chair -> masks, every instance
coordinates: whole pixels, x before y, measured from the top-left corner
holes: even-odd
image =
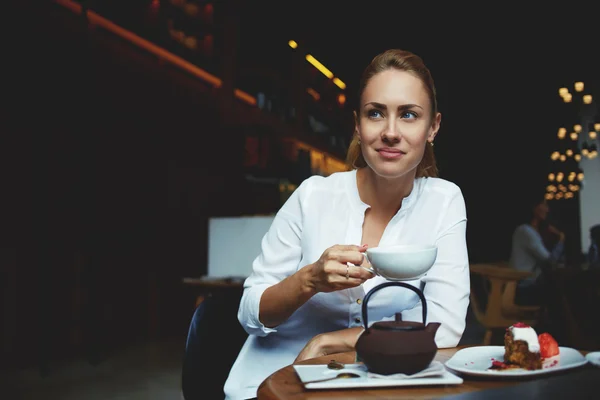
[[[598,333],[600,329],[600,320],[594,317],[590,318],[590,310],[598,310],[600,306],[600,270],[584,270],[576,268],[561,268],[551,271],[551,288],[554,299],[555,330],[561,345],[573,347],[580,349],[596,349],[600,347],[600,337]]]
[[[223,387],[233,364],[248,335],[243,329],[236,318],[241,294],[237,292],[227,291],[220,293],[214,293],[204,298],[197,306],[192,317],[188,333],[183,360],[181,381],[182,387],[182,393],[185,400],[208,399],[224,399]]]
[[[505,262],[492,263],[470,264],[471,280],[471,291],[470,298],[473,311],[477,320],[486,329],[483,344],[488,346],[491,342],[492,336],[495,329],[504,329],[519,321],[535,327],[541,311],[541,306],[523,306],[514,304],[517,282],[531,276],[529,272],[518,271],[512,268]],[[477,287],[477,279],[472,278],[477,275],[484,288]]]

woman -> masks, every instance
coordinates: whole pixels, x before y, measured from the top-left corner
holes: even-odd
[[[442,323],[435,336],[438,347],[455,347],[464,332],[469,293],[469,274],[466,241],[466,211],[462,193],[455,184],[438,178],[432,145],[440,125],[441,115],[438,111],[434,84],[429,71],[418,56],[403,50],[388,50],[374,58],[364,72],[359,89],[359,103],[355,113],[355,128],[347,159],[353,170],[333,174],[327,177],[313,176],[305,180],[282,207],[262,242],[262,251],[253,264],[253,273],[246,280],[238,314],[241,324],[250,335],[232,368],[225,386],[227,399],[255,398],[258,385],[273,372],[295,361],[335,352],[352,350],[363,327],[361,319],[361,302],[367,291],[386,281],[357,266],[365,263],[364,253],[368,247],[402,244],[434,244],[438,246],[437,260],[425,277],[408,282],[422,290],[428,302],[428,321]],[[421,321],[421,303],[414,292],[399,287],[380,291],[371,301],[369,313],[373,321],[393,320],[395,312],[402,312],[403,320]]]

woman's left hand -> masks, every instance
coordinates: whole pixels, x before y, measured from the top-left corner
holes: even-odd
[[[312,358],[328,355],[329,354],[353,351],[359,336],[363,331],[363,327],[353,327],[351,328],[344,329],[337,331],[324,333],[314,336],[299,353],[294,362],[297,362]]]
[[[323,356],[329,354],[324,348],[323,343],[325,334],[321,334],[312,338],[299,353],[294,362],[297,362],[312,358]]]

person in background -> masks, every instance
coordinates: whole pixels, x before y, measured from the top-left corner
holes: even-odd
[[[548,223],[547,219],[550,209],[543,196],[534,196],[527,204],[529,215],[526,222],[516,227],[512,236],[510,260],[510,265],[517,270],[531,272],[532,276],[522,280],[517,285],[515,303],[522,305],[537,305],[542,303],[542,287],[544,279],[543,269],[555,267],[564,252],[564,246],[565,236],[563,232]],[[554,241],[554,247],[549,249],[545,246],[543,238],[548,234],[553,235],[558,239]]]
[[[590,268],[600,268],[600,223],[599,225],[595,225],[591,227],[589,231],[590,235],[590,245],[587,254],[587,259]]]
[[[438,177],[432,144],[440,127],[441,115],[438,111],[435,86],[429,71],[420,57],[408,51],[393,49],[377,55],[366,69],[359,85],[359,102],[355,109],[355,126],[347,158],[350,171],[334,173],[326,177],[315,175],[304,180],[280,209],[262,241],[260,253],[253,263],[253,271],[244,283],[244,290],[239,306],[238,319],[249,335],[232,367],[224,387],[226,398],[231,400],[254,398],[262,381],[277,370],[296,361],[332,353],[352,350],[363,329],[361,302],[367,292],[386,280],[358,266],[365,264],[364,252],[370,247],[404,244],[435,244],[438,248],[437,260],[425,276],[408,282],[423,291],[428,303],[427,321],[442,323],[434,338],[439,349],[457,345],[464,331],[470,291],[469,266],[466,239],[466,208],[462,192],[456,184]],[[373,322],[394,319],[395,313],[402,312],[403,320],[422,322],[422,306],[418,296],[412,291],[393,288],[378,292],[369,315]]]

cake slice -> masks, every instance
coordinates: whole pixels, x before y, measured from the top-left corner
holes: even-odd
[[[518,367],[529,370],[536,370],[542,368],[542,359],[540,353],[540,346],[537,333],[531,326],[519,322],[507,328],[504,338],[505,350],[504,363],[514,367]]]

